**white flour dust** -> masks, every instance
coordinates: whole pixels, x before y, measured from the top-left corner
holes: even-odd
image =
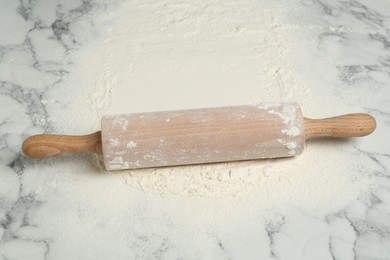
[[[58,129],[72,131],[90,131],[99,129],[101,115],[233,105],[296,101],[304,106],[304,111],[312,110],[310,89],[295,76],[291,60],[287,59],[290,45],[287,35],[291,27],[280,22],[277,12],[263,3],[211,3],[184,1],[179,6],[172,2],[137,1],[125,3],[98,16],[95,22],[104,32],[99,38],[72,54],[75,65],[67,80],[68,91],[78,93],[78,97],[72,100],[74,109],[58,111],[55,119]],[[243,197],[250,199],[260,207],[281,209],[296,208],[315,214],[327,213],[341,209],[352,199],[358,197],[370,181],[357,161],[365,160],[357,154],[353,155],[352,143],[325,140],[309,143],[302,155],[286,159],[140,170],[118,172],[129,186],[150,193],[165,195],[171,194],[213,198]],[[285,136],[295,136],[300,133],[300,129],[283,129]],[[298,144],[279,141],[294,151]],[[133,150],[138,144],[134,142],[128,142],[126,147]],[[126,129],[131,130],[131,125],[125,125]]]

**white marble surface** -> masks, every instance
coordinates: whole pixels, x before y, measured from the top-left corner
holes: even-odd
[[[310,86],[311,98],[303,103],[304,113],[310,116],[320,115],[329,104],[371,113],[378,120],[378,130],[370,137],[353,144],[354,149],[350,156],[361,155],[367,163],[358,166],[376,183],[368,195],[354,198],[341,210],[320,217],[308,214],[297,208],[295,213],[287,216],[279,215],[272,219],[263,219],[261,212],[246,209],[245,201],[235,200],[230,201],[230,211],[219,209],[218,199],[155,194],[128,186],[120,174],[107,174],[93,166],[97,161],[88,156],[74,156],[42,162],[25,158],[21,152],[21,141],[31,134],[59,132],[70,129],[77,132],[78,127],[61,128],[54,118],[58,111],[75,101],[60,98],[63,83],[72,71],[71,55],[100,33],[96,28],[95,14],[113,5],[104,1],[53,0],[19,1],[5,0],[0,2],[0,235],[0,259],[390,259],[390,140],[387,135],[390,129],[390,3],[386,1],[289,1],[282,4],[271,4],[283,15],[282,22],[291,25],[289,40],[293,43],[288,53],[295,76],[305,85]]]

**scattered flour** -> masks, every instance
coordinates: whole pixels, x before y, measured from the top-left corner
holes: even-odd
[[[293,127],[286,129],[281,130],[282,133],[286,135],[292,137],[297,136],[302,133],[301,132],[298,128],[294,126],[295,127]]]
[[[105,33],[71,55],[76,65],[69,75],[68,83],[77,85],[69,91],[84,89],[71,105],[79,109],[79,114],[86,114],[92,117],[90,126],[85,123],[86,117],[73,117],[72,125],[78,125],[86,132],[99,129],[100,115],[245,104],[267,102],[279,102],[296,101],[303,105],[310,104],[311,92],[294,73],[291,62],[286,55],[291,44],[286,35],[291,32],[291,27],[280,22],[277,13],[265,5],[241,4],[208,3],[206,7],[200,4],[183,1],[182,5],[173,5],[147,1],[142,5],[136,1],[120,4],[117,8],[98,15],[95,23]],[[136,170],[119,172],[130,189],[142,190],[145,194],[174,195],[190,197],[219,198],[241,197],[258,208],[284,211],[294,208],[317,215],[342,209],[351,199],[358,197],[371,180],[363,175],[360,162],[370,164],[364,157],[354,153],[352,143],[333,141],[314,141],[308,144],[303,154],[294,158],[246,162]],[[75,113],[57,114],[58,129],[67,129],[61,122],[70,118]],[[281,131],[287,136],[297,136],[300,129],[288,128]],[[279,113],[288,125],[295,110]],[[118,118],[117,122],[125,129],[131,130],[126,121]],[[281,140],[294,153],[296,143],[286,143]],[[154,160],[159,154],[150,154],[147,159]],[[126,147],[133,149],[137,144],[129,142]],[[119,155],[113,163],[122,161]],[[85,106],[85,100],[91,101]],[[82,82],[82,89],[77,83]]]
[[[132,141],[131,141],[129,142],[128,142],[126,146],[128,149],[132,149],[137,147],[137,143],[136,143]]]
[[[116,139],[112,138],[109,140],[111,145],[114,146],[119,146],[120,144],[121,143],[117,140],[119,139],[114,138]]]

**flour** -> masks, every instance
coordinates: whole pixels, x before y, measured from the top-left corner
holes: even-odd
[[[136,143],[132,141],[131,141],[129,142],[128,142],[126,146],[128,149],[132,149],[137,147],[137,143]]]
[[[286,135],[291,137],[296,136],[297,136],[302,133],[301,132],[298,127],[292,126],[294,127],[289,127],[291,128],[281,130],[281,134],[282,133]]]
[[[110,141],[110,145],[115,146],[119,146],[120,144],[119,140],[115,138],[115,139],[112,138],[108,141]]]
[[[78,132],[100,129],[99,123],[102,115],[233,105],[295,101],[303,105],[308,104],[311,97],[310,89],[295,75],[287,55],[290,45],[287,35],[291,30],[290,26],[280,23],[277,12],[264,6],[253,8],[252,4],[240,4],[208,3],[206,8],[200,4],[187,2],[180,6],[147,1],[143,5],[126,2],[111,10],[101,14],[95,23],[105,32],[99,38],[71,55],[76,65],[67,80],[69,85],[73,82],[82,83],[83,87],[70,89],[74,92],[79,91],[80,98],[71,102],[79,111],[74,118],[73,110],[57,113],[55,121],[60,131],[75,130],[64,123],[73,115],[72,126],[79,125]],[[293,158],[232,163],[226,163],[128,171],[119,172],[129,189],[141,190],[145,193],[166,196],[176,196],[225,199],[223,206],[228,206],[230,198],[245,198],[245,202],[266,210],[287,211],[294,208],[316,215],[340,210],[352,199],[358,197],[371,183],[370,178],[363,175],[359,163],[370,163],[362,156],[350,154],[355,151],[351,142],[329,142],[315,141],[308,144],[302,155]],[[279,112],[272,110],[272,104],[259,105],[259,108],[265,108],[280,116],[285,122],[288,128],[280,130],[286,135],[286,140],[276,140],[284,145],[294,154],[298,147],[297,143],[286,141],[290,137],[300,135],[302,130],[291,124],[295,110]],[[132,126],[119,116],[115,122],[130,132]],[[144,159],[157,160],[161,155],[151,153]],[[138,145],[134,142],[128,142],[126,147],[131,150]],[[111,163],[123,163],[119,154]],[[318,108],[306,105],[305,111]],[[166,123],[171,123],[168,117]]]
[[[289,149],[289,153],[290,155],[294,155],[296,154],[296,150],[300,149],[301,147],[300,148],[296,142],[290,141],[286,142],[285,140],[279,138],[278,137],[277,142],[283,145]],[[282,132],[283,134],[283,131]]]

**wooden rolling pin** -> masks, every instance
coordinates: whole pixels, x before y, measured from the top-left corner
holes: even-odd
[[[294,156],[302,153],[306,140],[315,137],[323,136],[340,137],[356,137],[368,135],[376,129],[376,120],[368,114],[352,114],[317,120],[304,118],[298,103],[283,103],[281,104],[265,104],[254,106],[242,106],[198,109],[107,116],[102,119],[101,131],[90,135],[82,136],[49,135],[45,134],[32,136],[26,139],[23,144],[23,152],[33,158],[45,158],[68,153],[91,152],[103,155],[106,170],[131,169],[153,167],[208,163]]]

